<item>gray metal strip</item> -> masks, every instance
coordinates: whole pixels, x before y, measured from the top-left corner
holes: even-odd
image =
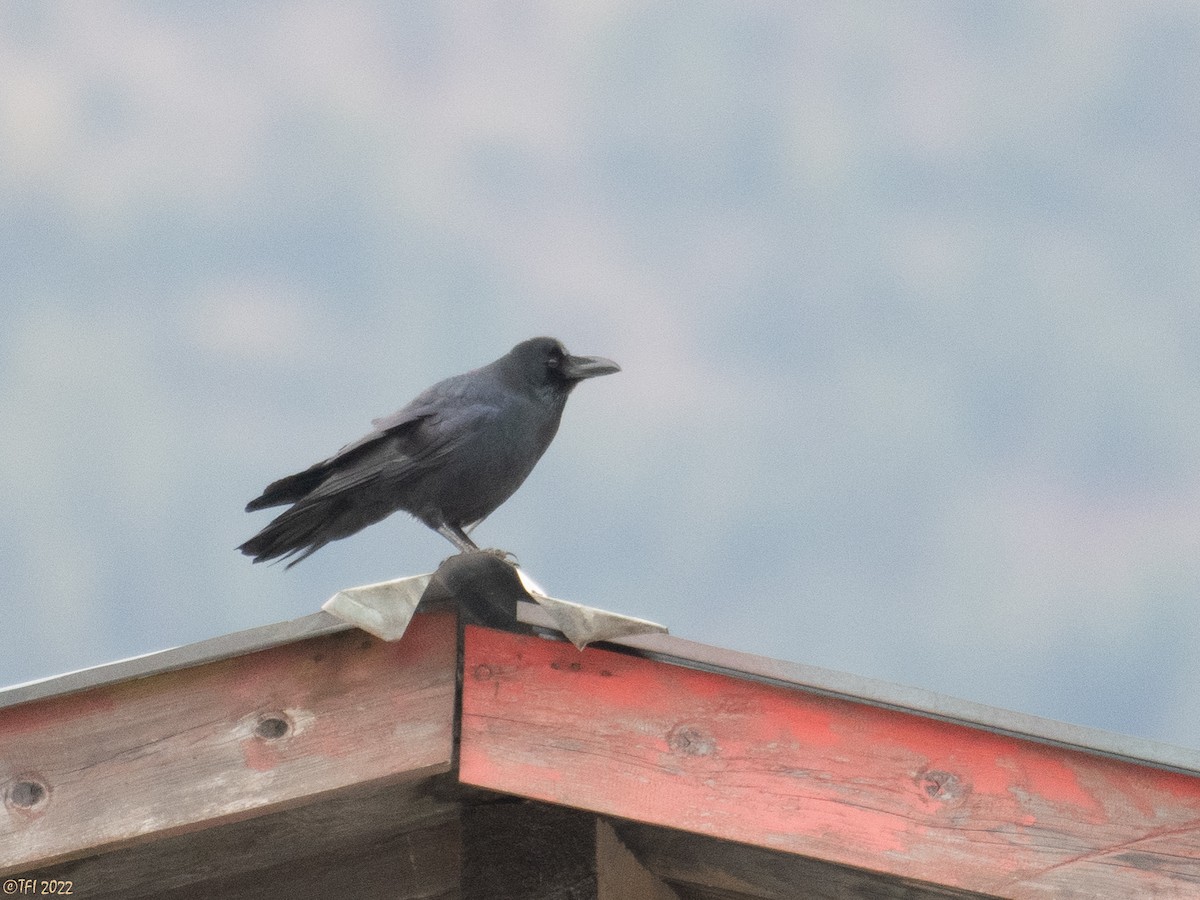
[[[293,620],[249,629],[178,647],[155,652],[0,689],[0,708],[164,673],[233,657],[309,638],[343,631],[352,627],[323,611]]]
[[[1200,750],[1196,750],[1002,709],[925,690],[802,664],[792,663],[692,642],[673,636],[650,634],[607,641],[647,658],[681,666],[803,690],[848,701],[892,709],[1068,749],[1200,777]],[[552,620],[534,604],[520,604],[519,621],[545,629],[554,629]]]

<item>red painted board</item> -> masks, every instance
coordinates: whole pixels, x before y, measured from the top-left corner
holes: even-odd
[[[1200,779],[893,710],[597,649],[580,652],[565,643],[468,626],[466,633],[460,757],[460,780],[481,787],[924,881],[1011,897],[1200,897]]]
[[[456,621],[450,614],[416,616],[402,641],[386,644],[356,629],[317,637],[210,663],[0,709],[0,873],[17,872],[80,855],[244,818],[365,782],[421,776],[449,770],[452,760],[456,670]]]

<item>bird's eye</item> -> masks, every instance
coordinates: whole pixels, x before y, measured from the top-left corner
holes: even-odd
[[[556,353],[549,356],[547,360],[547,365],[549,368],[556,369],[562,364],[562,356]]]

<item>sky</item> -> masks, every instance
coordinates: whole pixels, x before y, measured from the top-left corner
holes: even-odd
[[[451,545],[401,513],[294,567],[253,565],[233,549],[270,520],[242,509],[269,482],[329,455],[438,379],[487,363],[530,335],[553,334],[573,352],[615,358],[624,371],[580,386],[569,402],[557,440],[522,489],[473,533],[481,544],[507,548],[552,595],[661,622],[683,638],[916,686],[981,703],[1200,748],[1200,74],[1200,10],[1193,4],[662,2],[271,2],[96,2],[85,4],[0,3],[0,603],[0,684],[10,684],[309,614],[339,588],[434,570]]]

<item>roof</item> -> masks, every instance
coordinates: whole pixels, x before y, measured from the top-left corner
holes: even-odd
[[[334,878],[354,880],[358,896],[546,897],[555,878],[587,879],[605,897],[795,897],[800,885],[814,897],[1076,896],[1193,896],[1200,885],[1200,753],[1032,717],[848,675],[709,647],[661,634],[618,639],[579,651],[549,631],[552,621],[534,604],[518,604],[523,626],[503,631],[462,622],[451,597],[425,603],[400,642],[380,641],[323,613],[0,691],[0,873],[73,880],[77,896],[258,896],[268,872],[275,896],[325,896]],[[498,894],[494,874],[516,867],[508,877],[526,893]]]

